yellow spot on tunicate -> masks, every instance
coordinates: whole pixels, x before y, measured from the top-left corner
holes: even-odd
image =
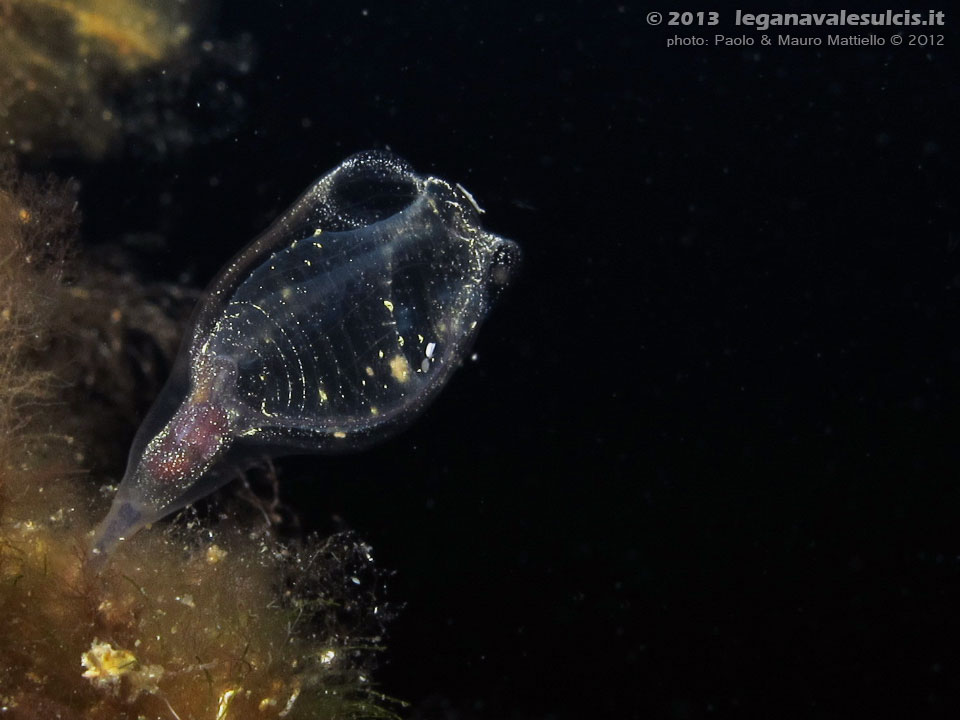
[[[368,366],[365,369],[366,374],[370,377],[374,377],[374,371],[372,367]]]
[[[335,431],[333,434],[334,437],[338,439],[342,439],[346,438],[346,433],[342,431]]]
[[[276,698],[268,697],[261,700],[258,706],[259,711],[263,712],[273,707],[276,707],[277,703]]]
[[[216,717],[216,720],[226,720],[230,704],[238,690],[236,689],[230,689],[223,692],[220,696],[218,702],[218,709]]]
[[[26,208],[21,208],[18,215],[21,222],[24,223],[28,223],[31,219],[31,213]]]
[[[405,343],[404,337],[402,336],[398,336],[398,342],[400,347],[403,347]]]
[[[322,402],[327,402],[328,398],[328,396],[326,392],[322,386],[318,389],[318,394],[321,401]]]
[[[286,300],[292,296],[293,292],[290,287],[284,287],[281,292],[282,298]]]
[[[190,401],[196,403],[204,403],[209,399],[210,393],[210,383],[206,382],[198,382],[190,397]]]
[[[322,228],[317,228],[314,232],[313,236],[316,237],[320,236],[322,233]],[[314,243],[314,244],[317,248],[321,248],[322,246],[318,243]]]
[[[381,360],[382,359],[384,358],[384,354],[383,350],[379,350],[378,352],[378,356]]]
[[[392,357],[389,363],[392,377],[400,383],[405,383],[409,380],[410,374],[410,367],[407,359],[403,356],[398,354]]]
[[[370,411],[371,415],[375,416],[379,415],[379,411],[378,408],[371,406]]]
[[[394,307],[393,303],[389,300],[384,300],[383,303],[386,308],[392,313],[394,311]]]
[[[423,343],[424,339],[425,339],[423,335],[422,334],[418,334],[418,339],[420,343]]]
[[[309,268],[312,264],[310,260],[304,260],[304,262]]]
[[[228,554],[226,550],[215,544],[213,544],[207,548],[205,555],[206,561],[209,565],[215,565],[222,561]]]

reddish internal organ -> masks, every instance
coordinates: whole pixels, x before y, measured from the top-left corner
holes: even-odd
[[[160,483],[176,483],[190,477],[197,477],[207,470],[227,444],[230,437],[230,428],[227,415],[222,408],[210,402],[186,402],[177,412],[162,432],[151,441],[144,452],[142,466],[152,479]]]

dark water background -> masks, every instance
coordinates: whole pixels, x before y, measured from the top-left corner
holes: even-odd
[[[486,227],[523,244],[523,273],[480,333],[477,361],[467,363],[426,416],[405,434],[363,455],[282,463],[284,491],[310,527],[329,533],[340,519],[371,541],[380,564],[396,570],[391,598],[407,605],[393,629],[379,678],[386,692],[412,701],[414,718],[614,718],[955,716],[960,707],[960,493],[957,402],[960,397],[960,223],[957,216],[957,37],[949,11],[942,48],[665,48],[676,29],[646,25],[648,7],[629,2],[465,3],[223,3],[208,33],[227,38],[250,32],[259,57],[248,76],[226,78],[247,104],[230,136],[162,157],[128,153],[98,166],[63,165],[82,179],[86,239],[111,244],[131,233],[154,233],[164,241],[153,272],[202,283],[314,179],[356,150],[388,146],[421,170],[462,182],[486,209]],[[201,118],[208,88],[185,100],[181,111]],[[739,35],[726,8],[721,32]]]

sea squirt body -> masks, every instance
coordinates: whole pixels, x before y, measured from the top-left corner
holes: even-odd
[[[275,453],[350,450],[378,440],[404,426],[426,407],[462,360],[500,289],[506,285],[520,259],[517,244],[480,229],[478,207],[467,190],[434,177],[416,175],[406,163],[387,152],[365,152],[351,157],[315,183],[261,235],[226,265],[199,303],[168,382],[142,424],[131,447],[127,470],[108,514],[95,533],[92,563],[102,563],[116,544],[148,524],[215,490],[224,480],[224,474],[210,471],[232,448],[243,447]]]

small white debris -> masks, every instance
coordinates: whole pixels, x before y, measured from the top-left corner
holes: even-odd
[[[296,688],[292,693],[286,704],[284,708],[278,715],[278,717],[282,718],[287,716],[292,710],[295,703],[298,698],[300,693],[300,689]]]
[[[465,196],[477,212],[484,215],[485,211],[478,204],[472,194],[463,187],[460,183],[456,183],[456,186]]]

